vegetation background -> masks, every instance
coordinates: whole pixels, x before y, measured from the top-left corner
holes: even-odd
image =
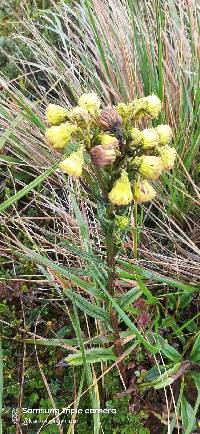
[[[96,400],[100,399],[102,408],[116,408],[116,415],[102,414],[100,431],[105,434],[185,433],[198,433],[199,427],[200,378],[199,289],[200,272],[199,261],[200,228],[199,223],[199,56],[198,50],[199,16],[198,3],[194,0],[142,1],[128,0],[72,1],[59,2],[8,1],[0,6],[1,29],[0,33],[1,99],[0,103],[1,239],[0,306],[2,347],[0,366],[0,402],[2,421],[0,433],[62,433],[61,422],[45,424],[46,415],[41,414],[26,426],[22,414],[15,425],[11,417],[11,408],[61,408],[70,405],[91,408],[91,398],[85,376],[85,366],[62,367],[57,364],[68,355],[70,348],[95,348],[112,340],[111,331],[102,337],[99,315],[101,304],[88,283],[88,279],[103,279],[100,259],[104,259],[104,243],[95,207],[87,201],[86,191],[78,182],[66,181],[63,176],[50,170],[58,156],[48,149],[44,141],[45,107],[49,101],[69,106],[76,104],[78,96],[85,90],[92,90],[98,93],[105,103],[127,102],[136,97],[155,93],[163,100],[163,113],[158,121],[168,122],[175,132],[174,143],[179,156],[175,169],[163,178],[156,201],[139,209],[137,219],[138,261],[132,261],[132,233],[124,234],[122,251],[117,274],[118,300],[125,315],[138,326],[143,336],[159,336],[161,351],[155,356],[145,349],[121,320],[121,336],[124,347],[124,356],[130,372],[130,392],[125,394],[116,364],[108,360],[93,364],[92,377],[96,392]],[[75,426],[75,433],[98,433],[98,421],[84,414],[78,416]],[[65,432],[72,434],[74,417],[66,422]],[[65,288],[72,285],[76,298],[70,300]],[[88,241],[92,252],[87,252]]]

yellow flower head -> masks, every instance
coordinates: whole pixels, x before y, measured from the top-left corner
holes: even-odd
[[[46,110],[46,117],[49,124],[54,125],[58,125],[65,121],[69,116],[69,110],[58,105],[54,104],[49,104]]]
[[[137,128],[131,128],[130,133],[131,139],[132,139],[130,144],[131,148],[132,146],[134,147],[141,143],[142,138],[141,131]]]
[[[84,161],[83,154],[83,145],[77,150],[79,151],[72,152],[70,156],[64,159],[60,164],[60,169],[65,173],[72,176],[79,177],[82,175],[82,170]]]
[[[138,168],[139,173],[143,176],[155,180],[159,178],[163,169],[163,166],[161,158],[156,156],[143,156],[141,157],[136,157],[133,161],[133,162]]]
[[[76,123],[79,127],[84,127],[89,123],[90,117],[88,110],[85,109],[87,108],[76,106],[78,107],[73,108],[71,112],[71,120]]]
[[[58,126],[53,126],[47,129],[45,133],[45,136],[49,143],[51,145],[56,149],[63,149],[69,142],[73,133],[77,132],[77,127],[69,122],[65,122]]]
[[[174,148],[167,145],[158,148],[158,152],[161,158],[163,166],[164,169],[168,171],[168,170],[172,169],[175,163],[176,155],[177,155],[176,152],[175,148]]]
[[[100,142],[103,146],[112,145],[118,147],[119,143],[118,139],[114,136],[110,134],[106,133],[105,134],[101,134],[99,137]]]
[[[145,111],[148,116],[152,118],[157,118],[161,110],[161,100],[155,95],[149,95],[149,96],[144,98],[145,104]]]
[[[145,179],[139,179],[135,181],[133,187],[133,196],[136,202],[146,202],[150,201],[154,199],[156,195],[156,191],[155,190],[149,182]]]
[[[152,148],[158,146],[159,142],[159,136],[156,130],[157,129],[150,128],[152,129],[145,129],[142,131],[141,132],[141,139],[142,145],[144,149]]]
[[[133,198],[133,194],[132,194],[130,181],[129,181],[127,172],[124,170],[122,170],[120,178],[116,181],[111,191],[108,196],[109,199],[112,204],[117,205],[125,205],[129,204],[132,200]]]
[[[171,127],[168,125],[158,125],[156,128],[157,133],[158,131],[159,139],[159,144],[162,145],[166,145],[171,141],[173,133]]]
[[[93,92],[89,93],[85,93],[79,98],[78,103],[79,106],[84,108],[88,111],[91,116],[95,116],[99,113],[100,105],[100,100],[98,96],[94,93]]]
[[[124,123],[125,123],[131,118],[133,110],[131,104],[119,103],[118,104],[116,107],[116,109],[118,113],[121,117]]]
[[[131,113],[131,118],[135,120],[139,120],[146,115],[145,108],[146,104],[145,102],[145,98],[139,98],[137,99],[136,99],[129,104],[130,109]]]

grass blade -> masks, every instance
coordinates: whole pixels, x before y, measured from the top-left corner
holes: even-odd
[[[14,195],[10,197],[0,205],[0,213],[4,212],[4,211],[12,205],[18,202],[19,198],[20,199],[31,191],[41,183],[52,174],[55,170],[57,166],[57,162],[56,164],[52,166],[53,167],[47,169],[44,173],[40,175],[34,180],[29,184],[27,185],[22,189]]]

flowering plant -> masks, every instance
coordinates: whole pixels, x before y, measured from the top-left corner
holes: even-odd
[[[105,237],[107,249],[107,264],[108,268],[107,289],[111,297],[115,297],[115,260],[123,240],[130,228],[130,216],[131,204],[134,203],[134,209],[137,210],[137,204],[153,200],[157,194],[152,182],[158,179],[163,172],[172,168],[176,157],[176,151],[170,144],[172,137],[172,131],[169,125],[159,125],[155,128],[150,127],[140,130],[138,124],[144,116],[150,119],[157,118],[161,110],[161,101],[155,94],[135,100],[128,104],[120,103],[114,107],[108,106],[101,108],[101,101],[95,93],[85,93],[79,98],[77,106],[69,110],[54,104],[48,106],[46,112],[47,121],[51,125],[46,131],[45,135],[48,142],[52,147],[62,153],[59,169],[63,172],[73,177],[87,177],[87,169],[92,168],[98,182],[104,205],[99,218]],[[120,340],[119,325],[116,311],[112,310],[110,315],[115,338],[114,345],[116,354],[119,358],[123,352]],[[126,370],[122,360],[118,365],[125,383],[127,385]],[[134,233],[134,252],[136,258],[137,250],[137,234]],[[93,192],[89,188],[89,194]]]
[[[153,95],[135,100],[128,104],[120,103],[115,107],[108,106],[100,109],[101,101],[95,93],[86,93],[79,98],[77,107],[70,110],[51,103],[46,110],[47,120],[51,126],[46,131],[46,137],[50,145],[56,149],[64,151],[72,143],[78,144],[78,148],[60,162],[60,169],[66,174],[77,177],[83,176],[84,160],[84,154],[88,153],[97,172],[104,170],[107,174],[107,183],[104,187],[104,193],[112,204],[117,206],[130,204],[133,200],[140,203],[150,201],[156,196],[156,191],[151,184],[151,180],[156,180],[163,172],[172,168],[176,157],[176,150],[169,145],[172,138],[172,131],[169,125],[159,125],[155,128],[148,128],[141,130],[135,126],[144,116],[150,119],[157,118],[161,110],[161,101],[157,96]]]

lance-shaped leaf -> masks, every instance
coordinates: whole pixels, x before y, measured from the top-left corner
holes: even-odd
[[[110,361],[114,361],[118,358],[117,357],[111,348],[91,348],[93,349],[85,350],[85,360],[87,364],[97,363],[101,362]],[[83,363],[83,355],[81,351],[79,351],[73,354],[69,354],[66,358],[62,359],[60,363],[58,364],[61,366],[75,366],[82,365]]]
[[[78,294],[74,293],[67,289],[62,290],[66,296],[71,300],[75,302],[76,306],[82,311],[89,315],[90,316],[103,321],[108,322],[109,322],[109,318],[105,310],[101,308],[94,303],[89,302],[87,299]]]

